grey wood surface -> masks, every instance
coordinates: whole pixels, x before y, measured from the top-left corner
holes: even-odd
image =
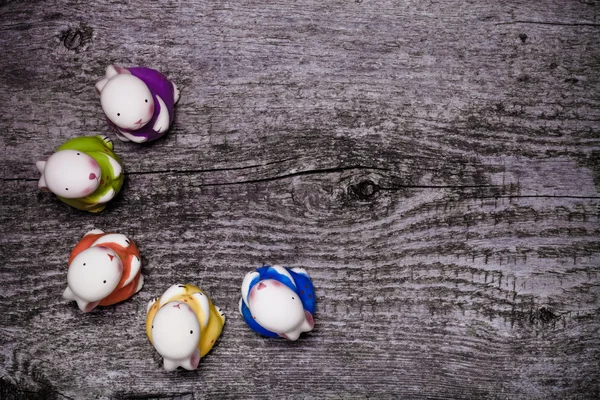
[[[48,1],[0,1],[0,127],[2,186],[0,208],[0,398],[409,398],[491,398],[504,399],[599,398],[600,392],[600,2],[591,0],[509,1],[252,1]],[[166,372],[144,333],[145,303],[178,281],[198,284],[228,316],[222,338],[196,371]],[[109,63],[157,68],[175,81],[182,91],[174,125],[167,137],[146,146],[118,142],[106,124],[93,86]],[[72,136],[109,133],[128,173],[123,191],[100,215],[78,212],[38,189],[35,164]],[[66,284],[66,264],[71,247],[93,227],[130,235],[141,249],[146,284],[140,293],[124,303],[83,314],[60,296]],[[250,331],[236,311],[243,274],[265,262],[307,268],[317,293],[316,330],[294,342],[262,338]]]

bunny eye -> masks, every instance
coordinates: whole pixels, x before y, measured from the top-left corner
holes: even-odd
[[[117,116],[120,116],[120,113],[117,113]]]
[[[193,334],[193,332],[194,331],[190,330],[190,334]]]
[[[68,191],[70,189],[66,188],[64,189]]]
[[[148,99],[145,99],[145,102],[148,103]]]

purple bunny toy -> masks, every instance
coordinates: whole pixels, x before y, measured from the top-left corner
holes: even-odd
[[[116,129],[118,138],[124,141],[132,141],[138,143],[156,140],[165,134],[174,119],[174,105],[179,99],[180,93],[176,85],[159,72],[152,69],[141,67],[125,68],[112,65],[106,69],[106,77],[96,84],[96,90],[100,94],[102,108],[110,124]]]

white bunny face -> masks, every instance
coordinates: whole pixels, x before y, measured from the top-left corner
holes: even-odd
[[[155,106],[152,95],[148,87],[141,79],[129,74],[119,74],[108,81],[101,91],[101,104],[104,112],[109,119],[118,127],[122,129],[137,130],[146,125],[152,118]]]
[[[68,285],[72,292],[78,297],[88,302],[96,302],[101,300],[113,292],[117,286],[121,278],[123,270],[123,266],[121,260],[113,250],[109,248],[100,246],[95,246],[87,249],[78,254],[70,264],[67,276]]]
[[[93,193],[99,186],[102,172],[99,165],[93,158],[82,152],[74,150],[63,150],[53,154],[47,161],[44,166],[43,177],[46,185],[49,190],[59,196],[66,198],[80,198],[85,197]]]
[[[253,286],[249,294],[249,302],[248,306],[252,315],[261,326],[268,330],[279,334],[294,331],[305,321],[305,312],[301,301],[298,295],[287,286],[278,281],[266,279]]]
[[[183,302],[173,301],[166,304],[159,309],[153,319],[151,328],[153,345],[160,355],[166,359],[173,360],[181,360],[192,357],[197,348],[200,337],[200,324],[192,308]]]

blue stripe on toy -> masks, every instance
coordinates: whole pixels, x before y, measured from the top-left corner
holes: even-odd
[[[296,288],[293,282],[286,276],[280,273],[275,269],[270,266],[264,266],[257,269],[259,275],[257,280],[253,280],[251,284],[250,289],[257,283],[264,280],[271,279],[278,281],[289,287],[292,291],[296,291]],[[290,270],[286,268],[287,271],[290,272]]]
[[[288,270],[288,271],[293,278],[295,282],[297,287],[296,292],[299,296],[302,302],[304,309],[310,312],[314,317],[315,307],[315,297],[314,288],[311,279],[307,275]]]

